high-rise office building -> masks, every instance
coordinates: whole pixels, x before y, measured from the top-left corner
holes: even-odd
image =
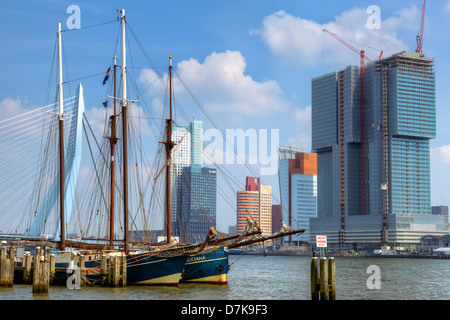
[[[242,233],[246,225],[247,217],[251,216],[255,222],[259,225],[263,235],[269,235],[272,231],[272,191],[271,186],[262,185],[259,177],[246,177],[246,184],[245,191],[237,191],[237,229],[238,233]]]
[[[309,229],[310,219],[317,217],[317,155],[313,153],[297,152],[289,156],[279,160],[279,181],[281,201],[282,220],[295,229],[305,228],[307,232],[295,237],[285,237],[284,241],[297,242],[308,242],[309,238]]]
[[[240,234],[245,230],[247,218],[250,216],[259,226],[259,191],[237,191],[237,232]]]
[[[199,243],[204,241],[210,226],[216,227],[216,192],[217,180],[216,169],[204,168],[194,164],[188,167],[184,167],[182,172],[180,193],[178,197],[178,207],[180,210],[182,219],[178,220],[179,235],[182,242]]]
[[[414,52],[402,52],[366,66],[364,86],[365,107],[361,113],[361,93],[360,68],[353,66],[312,79],[312,147],[317,154],[318,170],[318,218],[311,220],[311,241],[318,235],[327,235],[330,246],[353,248],[374,247],[384,244],[395,244],[407,247],[413,247],[420,242],[420,237],[426,234],[439,236],[449,231],[442,219],[431,215],[430,164],[430,139],[436,138],[436,114],[435,73],[433,69],[433,60],[425,58]]]
[[[171,211],[172,229],[175,236],[184,236],[183,241],[187,241],[192,242],[198,239],[188,238],[197,234],[195,230],[200,230],[200,220],[193,219],[200,216],[200,211],[194,211],[201,206],[207,208],[205,212],[201,215],[206,219],[203,223],[209,223],[203,237],[205,237],[210,225],[215,226],[216,221],[215,217],[216,213],[216,172],[214,169],[202,168],[203,162],[203,130],[201,121],[192,121],[188,126],[182,126],[173,124],[172,131],[172,139],[176,146],[172,152],[172,156],[170,161],[171,167]],[[185,184],[192,179],[195,186],[189,187]],[[205,184],[199,189],[199,181]],[[194,199],[201,193],[201,199]],[[209,192],[204,188],[210,188]],[[195,225],[190,225],[187,223],[194,223]],[[192,198],[190,202],[186,199]],[[214,174],[209,173],[212,170]]]
[[[259,185],[258,189],[260,197],[260,203],[259,224],[262,231],[262,235],[270,235],[272,232],[272,190],[271,186]]]
[[[178,195],[181,194],[181,176],[184,168],[191,166],[191,134],[188,127],[175,125],[172,126],[172,140],[176,146],[172,152],[170,162],[171,168],[170,166],[171,200],[171,210],[172,230],[174,235],[179,237],[180,233],[181,213],[180,209],[178,207]]]

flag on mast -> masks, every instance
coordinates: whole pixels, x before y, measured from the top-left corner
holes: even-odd
[[[107,82],[109,78],[109,75],[111,67],[109,67],[109,69],[107,71],[103,81],[103,85],[105,85]]]

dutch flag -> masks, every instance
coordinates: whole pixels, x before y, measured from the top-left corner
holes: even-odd
[[[103,81],[103,85],[105,85],[107,82],[109,78],[109,75],[111,67],[109,67],[109,69],[107,71]]]

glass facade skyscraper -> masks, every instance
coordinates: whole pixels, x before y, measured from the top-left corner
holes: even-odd
[[[210,226],[216,226],[216,169],[202,168],[203,162],[203,130],[201,121],[192,121],[188,126],[182,126],[173,124],[172,131],[172,139],[176,146],[172,153],[171,162],[171,212],[172,228],[174,236],[179,236],[181,241],[194,242],[203,241],[208,231]]]
[[[430,158],[430,139],[436,138],[436,113],[435,76],[432,59],[421,58],[416,52],[402,52],[368,65],[365,69],[365,101],[364,126],[361,126],[360,91],[360,67],[350,66],[343,70],[312,79],[312,146],[317,154],[318,164],[318,218],[311,220],[311,242],[316,234],[328,235],[328,241],[342,247],[375,246],[388,243],[412,247],[420,242],[420,237],[426,234],[441,235],[449,230],[441,219],[431,217]],[[365,144],[361,144],[361,131],[364,127]],[[362,182],[362,169],[366,178]],[[361,150],[361,145],[365,145],[365,150]]]
[[[199,243],[204,241],[210,226],[216,227],[216,197],[217,175],[215,169],[203,168],[198,165],[193,165],[184,168],[181,177],[181,191],[178,197],[178,206],[182,214],[178,222],[179,233],[181,242]]]

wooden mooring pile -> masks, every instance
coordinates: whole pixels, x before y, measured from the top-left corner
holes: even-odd
[[[122,287],[126,286],[126,276],[127,264],[126,257],[123,253],[115,254],[101,253],[101,264],[97,267],[86,267],[86,258],[92,258],[89,254],[85,255],[78,252],[68,252],[70,259],[68,266],[58,267],[57,259],[47,246],[43,251],[40,247],[36,247],[33,254],[24,252],[24,248],[19,248],[2,246],[0,249],[0,287],[12,287],[14,283],[21,284],[32,284],[32,293],[48,293],[49,285],[64,285],[71,289],[79,289],[83,286],[88,285],[95,285],[117,287]]]
[[[318,257],[313,257],[311,261],[311,300],[336,300],[335,282],[336,284],[335,275],[335,262],[333,257],[328,258],[322,257],[319,262]]]

